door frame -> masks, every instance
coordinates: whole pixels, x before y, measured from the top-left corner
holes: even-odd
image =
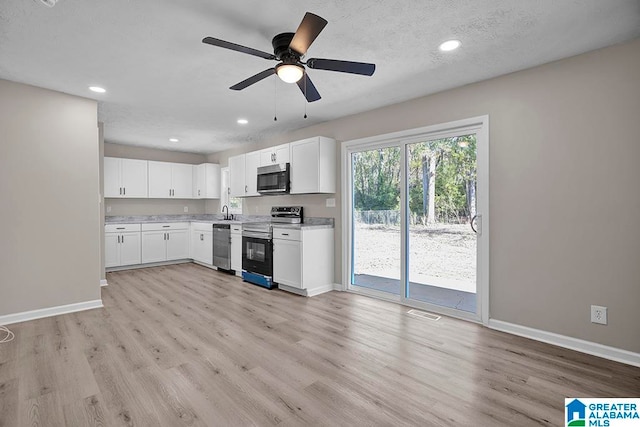
[[[341,145],[342,207],[343,238],[342,243],[342,290],[363,294],[446,315],[482,323],[488,325],[490,312],[489,307],[490,278],[489,267],[489,116],[485,115],[450,122],[347,141]],[[477,313],[469,313],[405,298],[405,286],[408,273],[406,260],[408,251],[406,223],[408,202],[407,198],[406,173],[407,162],[406,155],[406,146],[412,143],[464,134],[476,133],[477,191],[478,232],[477,241]],[[402,220],[401,225],[401,296],[394,295],[351,285],[353,252],[353,239],[352,206],[353,202],[351,160],[353,153],[390,146],[399,146],[401,150],[401,195],[400,212]]]

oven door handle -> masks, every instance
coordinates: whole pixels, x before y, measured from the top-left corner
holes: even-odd
[[[242,233],[242,237],[246,237],[260,239],[270,241],[273,239],[264,233],[259,232],[243,231]]]

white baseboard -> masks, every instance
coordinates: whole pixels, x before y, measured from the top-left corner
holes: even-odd
[[[324,285],[309,289],[301,289],[281,284],[278,284],[278,288],[282,290],[302,296],[311,297],[325,293],[333,290],[333,284]]]
[[[333,291],[334,287],[332,283],[330,283],[330,284],[317,287],[310,289],[307,290],[307,296],[310,297],[322,294],[328,292]]]
[[[333,290],[336,291],[345,291],[345,289],[342,284],[334,283],[333,286]]]
[[[53,307],[28,311],[24,312],[0,316],[0,325],[6,325],[43,318],[48,317],[103,307],[102,299],[89,301]]]
[[[494,319],[490,319],[488,325],[489,328],[558,346],[622,363],[640,367],[640,354],[625,350],[567,336],[515,324]]]
[[[108,283],[106,279],[101,279],[100,281],[100,285],[101,287],[108,286]]]
[[[175,260],[151,263],[130,265],[126,266],[112,267],[106,268],[106,273],[112,272],[128,270],[145,268],[161,266],[167,266],[177,264],[190,263],[193,261],[189,259],[183,259],[179,260]]]

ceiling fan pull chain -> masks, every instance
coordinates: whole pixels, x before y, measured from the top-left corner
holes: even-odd
[[[274,79],[274,121],[277,121],[277,107],[276,103],[277,93],[277,75],[273,75],[275,76]]]
[[[307,102],[308,104],[307,97],[307,82],[306,69],[303,73],[304,83],[304,99],[305,97],[304,104],[304,119],[307,119]]]

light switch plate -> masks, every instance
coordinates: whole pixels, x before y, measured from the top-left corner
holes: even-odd
[[[111,212],[111,206],[108,205],[106,208],[106,212],[109,213]]]
[[[187,213],[188,213],[188,206],[184,206],[184,212]]]
[[[334,207],[336,206],[336,202],[335,198],[327,198],[326,201],[326,207]]]

